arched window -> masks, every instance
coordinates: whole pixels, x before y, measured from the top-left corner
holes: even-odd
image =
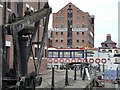
[[[114,50],[114,53],[118,53],[118,50]]]
[[[112,50],[108,50],[109,53],[112,53]]]

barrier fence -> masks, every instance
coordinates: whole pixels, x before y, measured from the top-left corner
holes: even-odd
[[[69,58],[48,58],[47,61],[48,59],[48,63],[65,63],[78,62],[86,62],[86,59],[82,58],[71,58],[73,59]],[[92,63],[90,64],[97,63],[97,64],[101,63],[105,64],[107,62],[106,58],[100,58],[102,59],[97,58],[93,59],[95,58],[89,58],[91,59],[87,59],[88,63]]]

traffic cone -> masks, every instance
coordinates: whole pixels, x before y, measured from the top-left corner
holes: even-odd
[[[108,74],[106,78],[106,83],[109,81],[108,76]]]

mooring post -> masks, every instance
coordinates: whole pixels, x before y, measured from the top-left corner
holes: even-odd
[[[67,87],[68,83],[68,65],[66,63],[66,69],[65,80],[65,84]]]
[[[51,90],[54,90],[54,67],[52,67],[52,77],[51,86]]]
[[[74,80],[76,80],[76,64],[74,67]]]
[[[83,66],[81,64],[80,67],[80,76],[82,77]]]

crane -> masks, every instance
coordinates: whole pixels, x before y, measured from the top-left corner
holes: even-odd
[[[30,13],[29,12],[27,16],[27,12],[25,13],[26,15],[21,18],[17,18],[14,13],[11,14],[9,18],[9,22],[5,24],[3,24],[2,29],[2,47],[3,51],[2,64],[2,76],[3,90],[6,89],[12,90],[16,89],[25,90],[35,90],[35,86],[38,85],[40,85],[42,81],[42,79],[43,78],[39,77],[40,63],[42,58],[43,52],[43,50],[45,46],[45,39],[48,32],[48,27],[49,17],[52,12],[52,8],[49,7],[48,2],[47,2],[44,7],[43,9]],[[14,51],[13,68],[8,68],[8,64],[6,60],[6,52],[5,39],[5,35],[12,35],[13,45]],[[39,23],[41,19],[44,19],[44,23],[43,26],[44,28],[41,41],[42,42],[38,41],[36,42],[39,48],[40,45],[40,49],[38,49],[37,60],[35,60],[35,57],[32,49],[34,41],[35,36],[39,29]],[[34,71],[30,73],[27,72],[27,66],[29,59],[30,55],[31,57],[31,52],[32,53],[34,65]]]

